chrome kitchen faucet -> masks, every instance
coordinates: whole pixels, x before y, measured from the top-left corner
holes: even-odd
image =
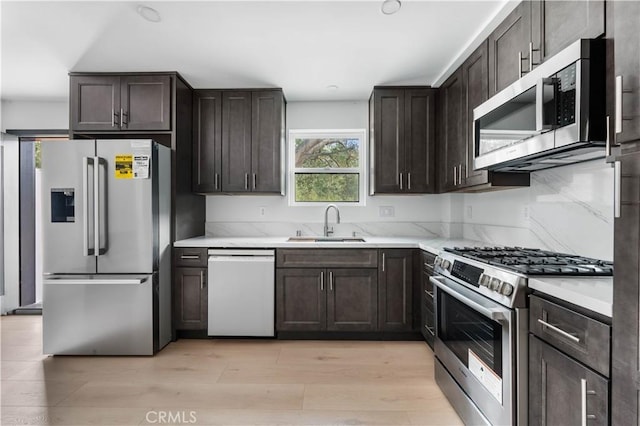
[[[333,227],[329,228],[328,223],[328,212],[330,208],[334,208],[336,212],[336,224],[340,224],[340,213],[338,208],[337,205],[333,204],[328,204],[325,210],[324,217],[324,235],[325,237],[329,237],[334,231],[333,232]]]

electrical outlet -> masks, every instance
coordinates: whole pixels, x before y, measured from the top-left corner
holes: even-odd
[[[259,208],[259,213],[261,217],[264,217],[266,214],[266,207],[262,206],[260,207]]]
[[[382,217],[394,217],[395,215],[395,211],[393,206],[380,206],[379,209],[379,216]]]
[[[468,219],[472,219],[473,217],[473,211],[472,206],[467,206],[466,209],[466,218]]]

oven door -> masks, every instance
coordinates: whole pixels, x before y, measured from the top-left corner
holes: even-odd
[[[515,312],[443,276],[431,277],[435,292],[436,330],[434,349],[435,355],[479,411],[492,425],[512,425],[515,421],[515,338]],[[459,410],[469,410],[468,406]]]

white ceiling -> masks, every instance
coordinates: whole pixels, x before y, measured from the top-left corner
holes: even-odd
[[[142,19],[136,12],[139,2],[60,2],[4,1],[0,2],[1,26],[1,97],[10,100],[62,100],[68,97],[68,71],[177,71],[195,88],[282,87],[289,101],[320,100],[367,100],[373,85],[400,84],[437,84],[460,55],[470,50],[475,42],[509,7],[506,0],[480,1],[404,1],[398,14],[385,16],[380,11],[381,1],[209,1],[184,2],[174,1],[144,2],[159,12],[162,18],[161,23],[151,23]],[[326,89],[330,85],[340,86],[337,90]]]

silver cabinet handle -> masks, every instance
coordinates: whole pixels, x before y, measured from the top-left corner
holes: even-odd
[[[621,214],[621,165],[620,161],[615,161],[614,164],[614,218],[620,218]]]
[[[426,325],[424,326],[427,331],[432,335],[435,336],[435,332],[433,328]]]
[[[622,131],[622,105],[623,79],[621,75],[617,75],[615,81],[615,130],[616,134],[621,133]]]
[[[586,398],[587,394],[586,391],[587,383],[586,379],[581,379],[581,426],[587,426],[587,416],[586,409],[587,411],[586,402]]]
[[[322,271],[320,277],[320,290],[323,291],[324,291],[324,271]]]
[[[533,43],[531,42],[529,42],[529,71],[530,73],[533,69],[534,65],[536,66],[539,65],[539,62],[534,63],[533,60],[533,52],[540,52],[540,49],[534,49],[533,47]]]
[[[433,292],[430,292],[426,290],[424,290],[425,294],[429,296],[431,298],[435,297],[434,296]]]
[[[255,191],[257,184],[257,177],[256,173],[253,173],[252,178],[253,188]]]
[[[457,186],[457,166],[454,166],[453,171],[453,179],[454,183],[452,184],[455,186]]]
[[[462,184],[463,179],[462,178],[462,174],[463,166],[464,165],[460,164],[458,170],[459,177],[458,178],[458,184]]]
[[[547,327],[552,330],[564,337],[568,338],[576,343],[577,343],[581,342],[579,338],[543,320],[539,318],[536,320],[545,327]]]
[[[181,259],[186,260],[197,260],[201,257],[198,255],[184,255],[184,254],[180,256]]]
[[[410,190],[411,190],[411,174],[409,171],[407,174],[407,189]]]
[[[605,154],[607,157],[611,155],[611,151],[610,130],[610,117],[611,116],[607,115],[605,121],[606,134],[605,143]]]
[[[120,108],[120,121],[121,126],[129,125],[127,121],[125,121],[125,116],[128,116],[128,114],[124,112],[123,108]]]
[[[385,263],[386,257],[384,251],[382,254],[382,271],[385,272]]]
[[[116,124],[120,125],[116,122],[117,113],[116,111],[112,109],[112,121],[111,123],[112,127],[116,127]]]
[[[520,50],[518,53],[518,69],[519,77],[520,79],[523,75],[523,71],[522,64],[523,58],[522,53]]]
[[[332,291],[333,291],[333,273],[331,270],[329,273],[329,290]]]
[[[216,173],[214,175],[214,189],[219,189],[219,175],[220,174]]]
[[[204,284],[204,271],[201,270],[200,273],[200,288],[203,289],[204,289],[205,285]]]
[[[248,190],[248,182],[249,176],[248,178],[248,173],[245,173],[245,190]]]
[[[399,178],[400,190],[403,190],[403,174],[401,173],[399,173]]]

